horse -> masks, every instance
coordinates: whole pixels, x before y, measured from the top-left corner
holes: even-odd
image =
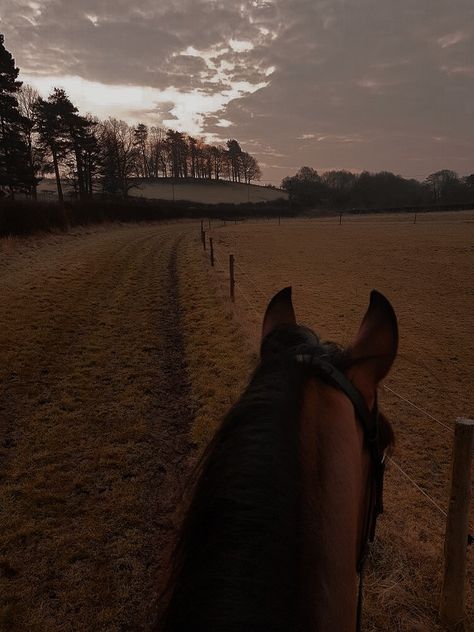
[[[398,332],[396,314],[386,297],[372,290],[369,305],[351,345],[345,349],[335,343],[322,341],[314,331],[297,323],[289,286],[276,294],[268,304],[263,320],[259,363],[244,392],[225,417],[199,463],[195,485],[170,564],[163,611],[154,629],[166,632],[353,632],[360,627],[361,590],[356,590],[369,542],[373,537],[377,515],[382,511],[383,458],[394,442],[392,427],[377,407],[377,388],[389,371],[397,354]]]

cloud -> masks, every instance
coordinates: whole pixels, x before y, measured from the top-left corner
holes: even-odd
[[[83,107],[135,119],[139,116],[155,124],[172,125],[221,139],[226,132],[238,138],[243,147],[259,155],[266,164],[264,179],[280,179],[282,168],[305,164],[321,169],[326,165],[357,169],[389,169],[408,175],[424,175],[442,167],[473,171],[474,158],[474,66],[474,6],[471,0],[398,0],[361,0],[355,4],[344,0],[227,0],[134,0],[0,0],[0,27],[27,80],[39,82],[65,82]],[[278,166],[267,161],[269,148],[278,156]]]

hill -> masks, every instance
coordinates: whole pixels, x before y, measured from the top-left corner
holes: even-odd
[[[177,182],[173,184],[170,180],[142,181],[130,190],[130,196],[151,199],[173,200],[173,194],[175,200],[184,200],[199,203],[209,204],[230,203],[236,204],[250,202],[254,203],[272,201],[288,197],[285,191],[264,186],[243,184],[224,181],[209,181],[205,180]],[[38,186],[38,193],[40,198],[51,197],[56,197],[56,189],[55,180],[46,177]],[[64,182],[64,190],[66,195],[70,187]]]

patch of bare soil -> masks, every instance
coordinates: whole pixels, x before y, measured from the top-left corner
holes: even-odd
[[[156,613],[160,571],[175,525],[175,509],[195,451],[190,432],[194,411],[184,348],[178,271],[182,236],[190,229],[180,224],[172,226],[147,225],[109,228],[29,240],[5,240],[1,243],[0,302],[0,367],[1,373],[0,428],[0,629],[20,631],[93,630],[148,630]]]

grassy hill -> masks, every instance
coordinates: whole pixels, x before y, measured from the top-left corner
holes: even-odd
[[[254,203],[272,201],[279,199],[287,199],[287,193],[283,190],[257,185],[249,185],[224,181],[186,181],[173,183],[169,180],[160,180],[141,182],[129,191],[130,196],[151,199],[173,200],[173,192],[175,200],[184,200],[199,203],[209,204],[230,203],[236,204],[250,202]],[[39,197],[56,197],[56,185],[53,179],[43,179],[38,188]],[[65,195],[68,191],[68,184],[64,183]]]

